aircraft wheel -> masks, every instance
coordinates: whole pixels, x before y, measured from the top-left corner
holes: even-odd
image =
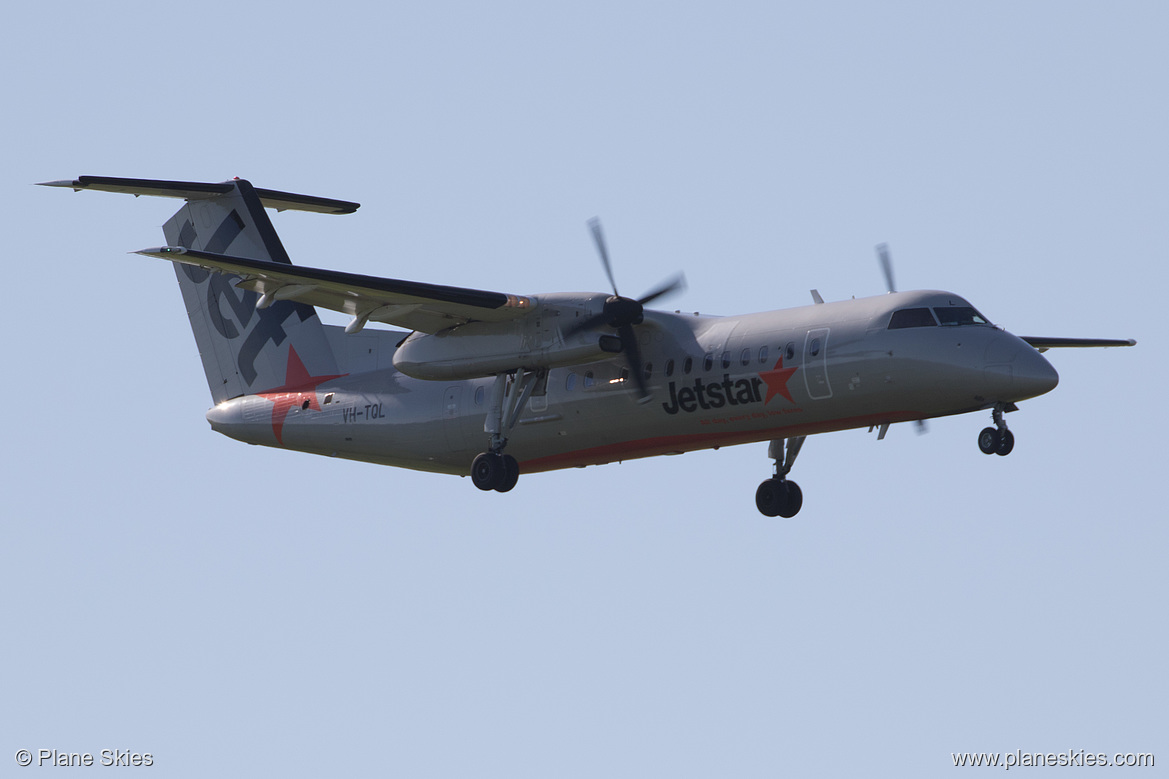
[[[1006,456],[1012,452],[1014,445],[1014,436],[1009,430],[1005,429],[1000,432],[995,453],[1001,456]]]
[[[793,482],[773,478],[763,482],[759,486],[756,493],[756,504],[758,509],[763,515],[771,517],[780,516],[787,518],[794,517],[799,511],[802,506],[802,490]]]
[[[768,479],[760,484],[756,493],[756,501],[757,509],[764,515],[770,517],[778,516],[784,493],[782,482],[774,479]]]
[[[494,490],[503,482],[505,475],[505,468],[502,457],[494,453],[487,452],[478,454],[471,465],[471,478],[476,487],[484,491]]]
[[[993,454],[998,450],[1000,442],[1000,435],[998,430],[993,427],[986,427],[980,433],[978,439],[978,444],[980,449],[983,453],[988,455]]]
[[[781,482],[784,486],[785,498],[779,511],[779,515],[785,518],[792,518],[799,512],[802,506],[802,491],[796,483],[788,481]]]
[[[501,455],[502,473],[499,483],[494,488],[495,490],[502,493],[507,492],[514,488],[517,484],[520,472],[518,463],[514,457],[510,455],[505,454]]]

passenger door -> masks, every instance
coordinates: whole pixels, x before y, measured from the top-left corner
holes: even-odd
[[[804,378],[809,397],[813,399],[826,399],[831,397],[832,393],[827,374],[827,357],[830,328],[817,328],[808,331],[805,339],[803,367]]]

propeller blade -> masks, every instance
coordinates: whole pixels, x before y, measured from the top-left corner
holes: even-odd
[[[599,217],[594,217],[587,222],[591,231],[605,270],[615,295],[619,295],[612,271],[609,257]]]
[[[896,291],[893,275],[892,264],[889,249],[887,243],[882,243],[877,245],[876,249],[885,278],[888,292],[892,293]]]
[[[642,305],[646,305],[656,299],[673,293],[677,291],[684,290],[686,286],[685,277],[680,273],[675,276],[638,300]]]
[[[646,384],[638,340],[632,325],[625,324],[618,328],[618,334],[622,343],[622,350],[625,355],[632,379],[637,386],[640,398],[645,399],[651,396]]]

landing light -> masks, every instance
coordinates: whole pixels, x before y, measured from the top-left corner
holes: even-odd
[[[526,309],[532,307],[533,303],[532,299],[528,297],[508,294],[507,297],[506,307],[511,308],[515,308]]]

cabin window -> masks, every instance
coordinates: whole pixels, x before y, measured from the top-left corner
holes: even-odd
[[[937,326],[933,316],[928,308],[909,308],[895,311],[891,317],[888,329],[902,329],[931,326]]]
[[[485,396],[485,387],[481,386],[476,388],[474,395],[474,403],[479,406],[483,405],[484,400]]]
[[[958,325],[969,325],[973,324],[986,325],[990,324],[988,320],[980,314],[977,310],[970,306],[950,306],[948,307],[935,307],[934,311],[937,315],[940,324],[949,326]]]
[[[729,351],[723,351],[721,359],[721,364],[724,370],[730,367],[731,361],[731,355]]]
[[[594,375],[592,371],[587,371],[584,375],[583,385],[585,389],[592,388],[595,383]]]
[[[567,391],[571,392],[575,389],[577,382],[577,374],[574,372],[570,372],[566,378],[566,382],[565,386]]]
[[[688,356],[685,360],[683,366],[683,371],[685,374],[689,374],[692,372],[693,364],[693,358]]]
[[[765,364],[767,361],[769,350],[767,344],[759,348],[758,360],[760,364]]]
[[[789,361],[794,360],[795,356],[795,346],[793,342],[789,342],[785,347],[784,353],[785,359]]]
[[[747,366],[750,362],[750,349],[746,348],[742,350],[740,360],[742,366]]]
[[[647,362],[644,367],[643,374],[643,378],[647,381],[649,380],[652,374],[653,368],[652,362]]]
[[[673,375],[675,364],[673,359],[668,359],[665,365],[665,374],[668,378]]]
[[[703,371],[708,372],[712,369],[714,360],[713,354],[709,353],[704,356],[703,363]]]
[[[812,340],[809,346],[809,354],[813,357],[817,356],[820,352],[821,344],[820,340],[817,338]]]

